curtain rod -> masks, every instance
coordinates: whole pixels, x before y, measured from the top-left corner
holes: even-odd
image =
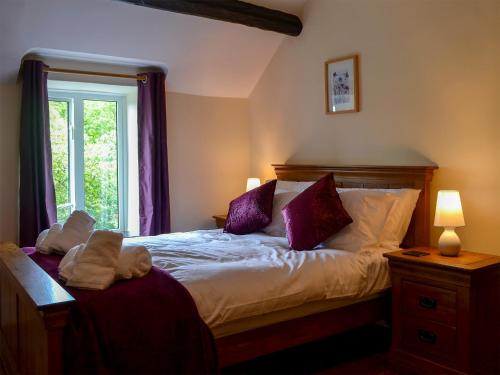
[[[43,70],[49,73],[73,74],[78,75],[101,76],[119,78],[132,79],[146,83],[147,81],[147,76],[144,74],[133,75],[113,73],[95,72],[89,71],[75,70],[59,68],[52,68],[48,67]]]

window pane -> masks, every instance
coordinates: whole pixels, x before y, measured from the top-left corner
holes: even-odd
[[[49,100],[50,131],[52,154],[52,160],[53,176],[56,194],[57,216],[59,222],[64,222],[68,217],[72,210],[70,198],[69,167],[69,145],[68,141],[69,117],[69,103],[64,101]]]
[[[83,100],[84,114],[84,176],[85,210],[97,220],[96,228],[105,229],[119,229],[118,173],[117,146],[117,103],[112,101]]]

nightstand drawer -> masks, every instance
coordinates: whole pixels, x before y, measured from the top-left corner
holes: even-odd
[[[402,321],[401,341],[404,349],[417,352],[423,357],[443,359],[452,362],[456,360],[456,328],[421,319],[409,319],[407,318]]]
[[[412,315],[416,317],[428,319],[448,324],[452,326],[456,326],[456,292],[446,289],[404,280],[402,282],[402,311],[404,315]]]

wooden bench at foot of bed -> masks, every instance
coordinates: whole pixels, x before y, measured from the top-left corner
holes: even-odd
[[[2,242],[0,246],[0,357],[8,371],[13,373],[30,374],[59,374],[63,373],[62,364],[62,333],[65,326],[70,306],[74,302],[74,298],[67,292],[33,261],[14,244]]]

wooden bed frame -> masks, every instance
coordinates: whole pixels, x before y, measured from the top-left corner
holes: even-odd
[[[62,357],[62,336],[70,309],[76,301],[71,296],[13,243],[0,243],[0,357],[9,372],[27,374],[58,374],[63,372]],[[216,339],[221,367],[225,367],[266,354],[329,336],[390,317],[389,295],[385,294],[379,298],[300,318],[290,320]],[[436,166],[357,166],[335,167],[292,165],[274,165],[278,180],[307,181],[316,180],[329,172],[334,172],[338,187],[387,188],[421,188],[421,193],[408,231],[402,247],[429,245],[430,217],[429,185]]]

